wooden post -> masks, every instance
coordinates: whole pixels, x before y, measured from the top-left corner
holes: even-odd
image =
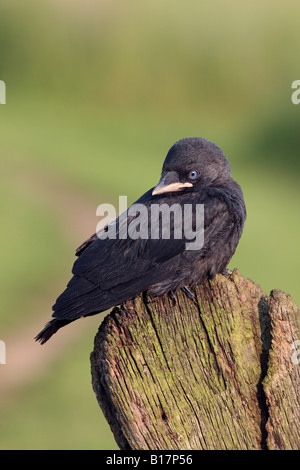
[[[299,404],[300,369],[300,345],[298,362],[296,347],[299,336],[299,310],[290,296],[278,290],[273,290],[268,297],[258,285],[240,275],[235,269],[229,276],[220,275],[195,289],[196,301],[190,300],[182,290],[176,294],[176,305],[167,295],[155,299],[145,293],[114,309],[103,321],[95,338],[94,350],[91,355],[92,383],[97,399],[112,430],[119,448],[127,450],[246,449],[300,449]]]

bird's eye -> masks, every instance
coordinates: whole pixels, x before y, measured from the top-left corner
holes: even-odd
[[[198,172],[197,170],[193,170],[191,171],[190,171],[189,175],[189,179],[191,180],[195,180],[198,176]]]

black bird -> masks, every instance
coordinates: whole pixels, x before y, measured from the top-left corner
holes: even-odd
[[[141,212],[131,215],[126,212],[115,221],[117,237],[113,238],[105,238],[108,226],[102,232],[93,235],[75,251],[78,258],[74,264],[72,272],[73,276],[64,292],[59,296],[53,308],[53,318],[35,338],[43,344],[60,328],[77,319],[98,313],[120,304],[142,292],[149,290],[155,297],[167,293],[171,296],[180,288],[191,294],[190,289],[224,271],[235,251],[243,230],[246,212],[242,191],[238,183],[231,178],[229,163],[220,148],[208,140],[197,137],[179,140],[170,148],[163,165],[161,179],[157,185],[145,193],[135,204],[144,204],[149,215],[153,205],[168,205],[179,204],[181,208],[188,204],[195,208],[197,204],[204,204],[204,243],[198,248],[187,243],[191,241],[184,235],[176,238],[174,217],[159,218],[160,230],[164,229],[166,224],[171,224],[170,237],[164,238],[161,231],[158,237],[118,237],[124,225],[136,220]],[[197,211],[192,211],[193,230],[197,230],[196,217]],[[147,222],[150,228],[151,216]]]

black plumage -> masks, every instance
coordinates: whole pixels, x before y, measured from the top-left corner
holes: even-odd
[[[246,212],[243,196],[240,186],[230,177],[230,165],[220,148],[203,138],[186,138],[175,143],[169,151],[164,162],[161,179],[156,187],[149,190],[135,203],[143,204],[149,213],[153,204],[181,205],[191,204],[194,209],[197,204],[204,204],[204,243],[201,249],[187,249],[187,240],[185,236],[176,239],[174,235],[174,221],[171,216],[171,235],[169,239],[160,238],[129,238],[101,239],[96,233],[78,248],[76,253],[78,257],[74,264],[72,272],[73,276],[66,289],[58,298],[53,308],[53,318],[35,338],[43,344],[61,327],[79,318],[99,313],[112,307],[147,290],[155,296],[167,293],[171,295],[181,288],[194,286],[224,271],[234,253],[243,230]],[[122,229],[122,224],[131,222],[135,217],[126,213],[116,221],[117,233]],[[196,228],[195,211],[192,210],[193,227]],[[161,229],[168,221],[160,218]],[[151,218],[149,217],[149,234]]]

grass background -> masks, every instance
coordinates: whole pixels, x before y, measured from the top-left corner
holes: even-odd
[[[98,220],[91,226],[78,217],[78,232],[67,223],[71,196],[76,195],[76,201],[89,201],[93,211],[102,202],[116,203],[119,195],[127,195],[129,204],[158,181],[163,160],[170,146],[179,138],[196,135],[208,138],[221,147],[231,163],[233,176],[243,187],[248,216],[243,236],[230,265],[260,284],[266,292],[276,287],[290,293],[300,304],[299,281],[299,134],[300,107],[291,103],[291,83],[300,77],[298,56],[300,39],[298,30],[299,2],[253,1],[249,4],[235,0],[202,2],[116,0],[110,1],[31,1],[3,0],[0,5],[0,79],[6,82],[6,105],[0,105],[0,134],[1,169],[0,173],[1,257],[0,339],[5,340],[24,330],[28,321],[36,323],[37,331],[48,320],[52,304],[69,279],[76,246],[82,242],[79,233],[93,234]],[[89,358],[95,333],[101,318],[97,317],[62,353],[13,391],[9,401],[0,400],[0,449],[115,449],[116,445],[96,402],[90,383]],[[9,369],[9,350],[6,365],[0,367],[0,381],[4,366]],[[40,303],[48,308],[39,309]]]

